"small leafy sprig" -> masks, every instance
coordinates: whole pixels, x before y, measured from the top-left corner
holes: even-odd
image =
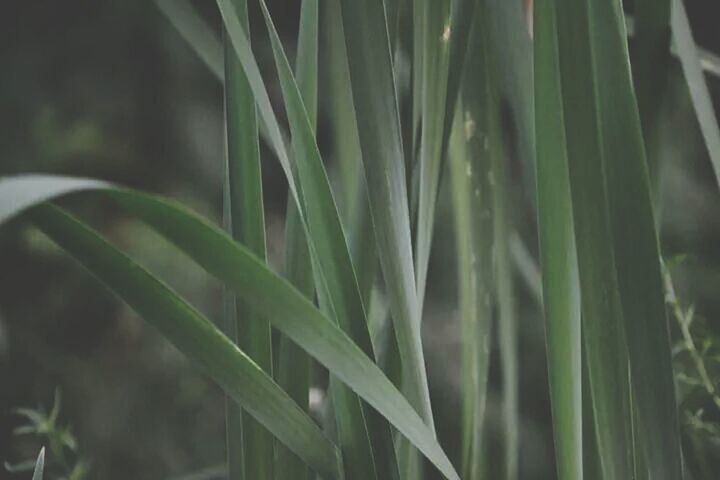
[[[45,450],[43,446],[37,461],[30,460],[14,464],[5,463],[5,469],[12,473],[28,471],[34,471],[32,480],[39,480],[43,478],[43,472],[47,467],[57,471],[59,480],[83,480],[87,478],[89,463],[79,455],[77,441],[69,426],[64,426],[59,423],[59,418],[61,406],[61,398],[60,391],[55,391],[53,406],[49,412],[42,408],[18,408],[14,410],[15,415],[25,418],[26,422],[14,430],[14,435],[19,436],[31,435],[39,437],[48,449],[48,458],[45,457]]]

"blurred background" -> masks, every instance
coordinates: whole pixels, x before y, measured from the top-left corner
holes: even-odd
[[[0,174],[47,172],[97,177],[170,196],[220,223],[223,169],[223,113],[221,85],[151,2],[4,0],[0,24]],[[70,428],[80,456],[89,466],[89,478],[116,479],[172,478],[222,464],[224,456],[224,400],[221,392],[129,308],[117,300],[44,237],[20,222],[0,229],[0,460],[15,464],[36,455],[43,437],[12,435],[27,419],[13,411],[20,407],[51,411],[57,390],[63,399],[57,423]],[[720,203],[720,197],[678,62],[672,61],[670,84],[662,101],[662,122],[657,151],[660,164],[658,206],[664,256],[671,260],[676,293],[684,307],[696,306],[692,331],[714,380],[720,378]],[[434,410],[442,442],[454,459],[459,458],[459,360],[454,235],[446,180],[438,207],[423,331]],[[528,284],[518,275],[517,294],[520,383],[520,478],[525,479],[555,478],[542,318]],[[221,319],[221,287],[151,232],[106,204],[89,202],[71,198],[67,205],[179,291],[211,319]],[[676,359],[686,446],[711,471],[720,472],[720,409],[697,385],[687,359],[680,351]],[[277,160],[263,147],[263,173],[270,263],[278,270],[283,256],[283,234],[287,187]],[[332,178],[337,180],[328,91],[327,36],[321,36],[319,144]],[[720,54],[716,6],[712,0],[685,0],[697,42],[707,50]],[[513,161],[515,225],[533,256],[536,250],[534,215],[520,161]],[[501,389],[497,351],[492,352],[487,416],[489,470],[501,447]],[[289,53],[294,51],[300,1],[278,0],[268,2]],[[254,48],[275,101],[280,93],[273,73],[267,39],[254,2],[250,2]],[[196,7],[219,34],[220,21],[213,1],[194,1]],[[708,76],[716,112],[720,112],[720,79]],[[0,479],[30,477],[0,469]],[[674,337],[679,335],[670,316]]]

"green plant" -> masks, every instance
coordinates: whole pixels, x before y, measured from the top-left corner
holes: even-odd
[[[159,6],[225,86],[224,230],[171,201],[97,180],[41,175],[10,176],[0,180],[0,223],[18,217],[32,223],[132,307],[223,388],[228,397],[226,416],[229,478],[309,478],[311,470],[324,478],[378,479],[422,478],[425,458],[444,478],[483,478],[485,464],[483,438],[491,324],[497,318],[503,391],[504,478],[519,476],[519,419],[517,319],[515,261],[537,291],[537,274],[520,237],[509,159],[518,154],[529,173],[525,182],[537,211],[541,288],[537,296],[544,312],[558,477],[564,480],[645,478],[674,480],[684,477],[681,442],[650,171],[658,110],[651,100],[661,88],[665,61],[671,49],[666,33],[671,26],[715,169],[717,126],[708,102],[680,1],[636,2],[635,18],[639,60],[630,65],[624,14],[619,0],[537,0],[533,12],[523,12],[519,3],[478,0],[337,0],[324,12],[335,39],[332,93],[345,108],[334,112],[337,136],[343,143],[341,188],[333,189],[317,144],[319,1],[303,0],[294,71],[264,0],[258,2],[267,31],[289,132],[281,125],[248,38],[249,20],[245,0],[217,0],[224,31],[219,41],[185,0],[157,0]],[[437,440],[421,335],[421,326],[438,197],[445,168],[449,170],[455,226],[462,342],[462,440],[458,471]],[[109,201],[148,225],[226,285],[224,332],[147,270],[55,203],[70,194]],[[282,277],[267,265],[259,139],[273,150],[287,179],[286,258]],[[320,427],[308,414],[309,375],[316,361],[330,372],[331,417]],[[380,286],[387,297],[387,311],[374,324],[369,313],[380,308],[372,292]],[[688,419],[699,430],[711,431],[697,409]],[[706,393],[716,396],[714,384],[699,370]],[[510,113],[515,119],[515,136],[509,135],[504,122]],[[689,322],[681,320],[681,331],[689,346]],[[410,76],[404,79],[399,70],[409,58]],[[283,336],[273,351],[272,327]],[[533,40],[526,27],[531,16]]]
[[[15,473],[33,470],[33,480],[41,480],[45,471],[50,470],[60,478],[70,480],[82,480],[88,477],[89,464],[79,453],[76,439],[69,427],[60,425],[59,418],[61,403],[60,391],[56,391],[52,408],[48,413],[44,409],[18,408],[14,413],[22,418],[27,422],[15,429],[14,436],[30,436],[37,437],[48,446],[49,458],[45,459],[45,447],[42,448],[36,461],[31,460],[14,465],[5,464],[5,468],[8,472]]]

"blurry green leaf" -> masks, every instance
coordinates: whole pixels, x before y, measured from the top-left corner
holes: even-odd
[[[461,334],[462,402],[462,476],[469,480],[482,478],[482,444],[490,347],[492,312],[491,294],[492,284],[491,252],[492,244],[492,226],[488,175],[490,160],[484,144],[488,118],[486,69],[477,67],[484,64],[484,42],[472,42],[480,47],[469,51],[467,79],[472,91],[465,93],[459,107],[449,145],[448,163],[452,188],[455,223],[459,293],[459,310]]]
[[[631,77],[626,34],[620,2],[590,2],[589,25],[593,48],[592,57],[595,72],[596,104],[604,165],[604,178],[614,244],[615,266],[622,309],[622,315],[629,356],[632,391],[638,429],[634,433],[638,468],[644,470],[643,464],[649,469],[649,478],[674,480],[683,478],[678,420],[660,258],[646,157]]]
[[[573,226],[564,119],[562,108],[562,91],[560,82],[558,40],[554,1],[547,1],[535,8],[534,26],[535,96],[537,167],[538,221],[542,284],[542,299],[544,306],[548,370],[558,480],[583,480],[583,406],[582,402],[580,294]]]
[[[258,132],[254,96],[225,31],[224,42],[225,93],[226,173],[224,204],[226,222],[231,236],[237,241],[245,245],[262,260],[266,260],[265,228],[262,181]],[[252,418],[245,418],[235,404],[228,404],[227,409],[227,441],[229,476],[230,480],[240,480],[244,478],[271,478],[274,459],[273,440],[266,430]],[[272,376],[272,343],[270,326],[266,319],[249,310],[244,304],[225,290],[229,304],[226,321],[226,334],[266,372]],[[249,24],[246,0],[233,0],[240,21],[247,30]]]
[[[653,217],[647,169],[638,113],[631,81],[624,25],[618,1],[601,2],[558,0],[555,7],[557,22],[558,68],[545,64],[548,69],[545,88],[560,88],[571,192],[574,229],[578,256],[580,290],[582,299],[583,337],[586,350],[600,461],[604,476],[611,478],[632,478],[636,462],[650,467],[652,478],[682,478],[669,343],[659,271],[659,255]],[[629,428],[633,421],[630,398],[642,407],[637,410],[637,430],[633,438]],[[558,110],[538,112],[538,122],[550,122]],[[553,2],[543,3],[543,14],[552,15]],[[632,391],[628,374],[628,359],[632,376]],[[552,19],[545,33],[552,36]],[[546,36],[548,44],[551,52],[553,40]]]
[[[295,70],[298,80],[298,86],[308,111],[309,120],[315,130],[317,111],[318,39],[318,0],[303,0],[301,8],[300,23]],[[314,296],[314,290],[311,260],[302,224],[293,198],[287,198],[286,231],[285,277],[311,301]],[[277,380],[281,387],[306,411],[308,410],[308,399],[310,383],[311,365],[308,355],[298,346],[283,335],[279,346]],[[275,480],[284,480],[307,479],[310,473],[302,463],[287,449],[280,447],[276,454]]]
[[[682,0],[672,0],[672,28],[673,38],[689,90],[692,102],[719,187],[720,185],[720,130],[717,119],[713,110],[713,103],[708,90],[697,48],[693,39],[691,28]]]
[[[420,331],[420,314],[412,256],[407,188],[397,100],[393,78],[393,70],[383,2],[379,0],[362,2],[343,0],[341,4],[343,25],[348,52],[349,68],[365,176],[367,184],[371,215],[375,227],[376,245],[387,290],[390,310],[394,324],[403,370],[403,388],[411,403],[430,428],[434,430]]]
[[[415,245],[415,272],[420,313],[423,308],[435,215],[435,208],[445,144],[443,137],[445,123],[448,70],[450,51],[450,40],[452,33],[450,22],[450,0],[434,0],[417,2],[415,8],[421,9],[417,17],[422,22],[423,44],[413,46],[422,56],[422,70],[418,73],[422,74],[421,106],[422,126],[420,135],[419,164],[420,173],[418,193],[417,223]]]

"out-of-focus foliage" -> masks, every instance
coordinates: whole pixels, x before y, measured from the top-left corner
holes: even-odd
[[[56,392],[52,408],[48,413],[44,408],[35,409],[24,407],[15,409],[15,414],[23,419],[24,423],[14,429],[13,434],[19,437],[29,436],[41,444],[47,446],[47,456],[43,447],[37,460],[28,460],[15,464],[5,463],[5,469],[10,473],[16,473],[34,470],[33,479],[37,478],[42,479],[44,474],[49,477],[70,480],[84,480],[87,476],[89,469],[89,464],[79,451],[78,443],[69,426],[60,425],[61,396],[59,390]]]

